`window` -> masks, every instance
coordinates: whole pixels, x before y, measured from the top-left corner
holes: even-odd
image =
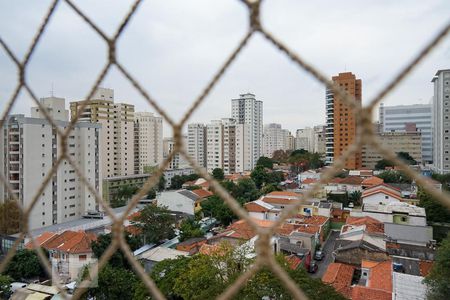
[[[79,261],[85,261],[87,259],[87,255],[79,255]]]

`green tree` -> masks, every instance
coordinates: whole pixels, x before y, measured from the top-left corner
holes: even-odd
[[[188,218],[188,219],[183,220],[180,225],[180,242],[187,240],[191,238],[199,237],[203,237],[204,233],[201,229],[199,224],[192,218]]]
[[[438,248],[435,261],[429,275],[425,278],[425,282],[428,287],[427,299],[434,300],[443,299],[447,299],[450,294],[450,234],[443,240],[439,248]]]
[[[279,163],[283,163],[287,162],[288,159],[291,153],[291,151],[287,150],[275,150],[272,156],[272,160]]]
[[[0,275],[0,299],[9,299],[10,295],[12,294],[10,286],[13,281],[13,280],[10,276],[6,275]]]
[[[131,197],[138,191],[138,187],[137,187],[133,185],[126,184],[118,188],[116,195],[112,197],[112,199],[110,204],[112,208],[125,206]]]
[[[159,179],[159,181],[157,187],[158,191],[163,191],[165,189],[166,181],[164,174],[163,173]]]
[[[175,218],[167,209],[166,207],[160,207],[153,205],[147,205],[140,212],[137,216],[132,219],[131,223],[142,230],[142,234],[144,238],[145,243],[157,243],[167,239],[171,239],[175,236],[174,229]]]
[[[4,202],[5,203],[0,204],[0,234],[9,235],[17,233],[20,231],[21,224],[22,218],[22,213],[20,208],[18,204],[13,200],[9,200]]]
[[[253,201],[259,198],[260,196],[260,192],[255,183],[251,178],[244,178],[239,180],[238,180],[236,192],[236,193],[232,195],[237,199],[239,198],[243,199],[243,203]]]
[[[404,174],[403,172],[396,170],[388,170],[390,171],[385,171],[381,173],[378,175],[376,176],[384,180],[385,183],[411,183],[411,179]]]
[[[113,300],[132,299],[139,281],[135,274],[131,271],[126,269],[120,268],[114,268],[108,264],[99,272],[98,279],[98,286],[94,287],[88,289],[85,295],[88,298],[94,298],[98,300]]]
[[[192,174],[190,175],[174,175],[176,176],[172,177],[171,182],[170,189],[180,189],[185,182],[189,181],[193,181],[198,179],[200,177],[196,174]]]
[[[276,185],[278,184],[270,183],[272,184],[268,184],[263,187],[261,191],[262,191],[263,194],[267,194],[272,192],[275,191],[281,191],[281,189]]]
[[[29,279],[39,277],[46,277],[46,273],[44,268],[42,267],[39,259],[36,252],[26,249],[18,250],[12,259],[7,266],[5,272],[4,270],[4,275],[7,275],[18,281],[25,279]]]
[[[439,222],[450,223],[450,210],[446,207],[440,204],[440,202],[435,199],[428,193],[419,186],[418,195],[419,202],[418,206],[425,208],[427,219],[430,222]]]
[[[257,161],[256,167],[257,166],[261,166],[265,168],[272,169],[273,169],[273,163],[272,159],[264,156],[261,156]]]
[[[362,192],[357,190],[352,192],[348,195],[349,201],[353,202],[356,205],[361,205],[361,202]]]
[[[147,199],[155,199],[156,197],[156,191],[153,187],[152,190],[151,188],[147,194]]]
[[[397,155],[398,158],[402,160],[407,164],[412,165],[416,165],[417,163],[417,161],[407,152],[398,152]]]
[[[98,236],[97,240],[91,243],[91,247],[95,257],[100,258],[110,245],[112,241],[112,234],[110,233],[108,234],[103,234]],[[121,249],[117,249],[111,257],[108,263],[113,267],[131,269],[128,261],[123,253]],[[132,251],[138,249],[142,244],[139,238],[128,235],[126,235],[125,238]]]
[[[251,175],[250,175],[254,182],[257,188],[260,189],[266,181],[267,177],[267,173],[264,168],[265,167],[259,166],[257,166],[251,173]]]
[[[376,170],[385,170],[387,166],[388,167],[394,167],[394,164],[388,160],[384,159],[379,160],[376,164],[375,167]]]
[[[219,168],[214,168],[216,169],[213,169],[212,173],[212,177],[219,181],[224,180],[225,176],[224,178],[224,173],[223,169]]]
[[[233,212],[219,196],[213,195],[206,200],[202,202],[202,210],[205,214],[209,214],[218,220],[221,224],[226,225],[230,224],[233,220],[237,218]]]

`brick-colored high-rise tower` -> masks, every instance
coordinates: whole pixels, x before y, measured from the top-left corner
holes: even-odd
[[[342,101],[339,97],[335,96],[332,90],[327,89],[326,94],[326,107],[327,119],[326,142],[326,163],[329,165],[343,153],[356,139],[357,130],[356,117],[351,108]],[[361,79],[356,79],[356,76],[350,72],[346,72],[332,77],[332,80],[348,93],[355,98],[358,106],[361,106],[362,88],[362,84]],[[357,169],[361,168],[362,162],[361,152],[359,151],[346,161],[345,166],[346,169]]]

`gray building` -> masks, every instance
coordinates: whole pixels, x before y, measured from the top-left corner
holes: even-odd
[[[384,106],[382,102],[379,109],[379,119],[381,130],[384,132],[403,132],[407,131],[407,126],[414,123],[417,129],[421,134],[422,138],[422,161],[425,163],[431,163],[433,159],[432,150],[433,152],[432,131],[432,104],[426,104],[401,105],[393,106]]]
[[[433,106],[433,142],[434,146],[433,151],[433,170],[441,174],[450,172],[450,119],[449,121],[450,115],[450,69],[438,70],[432,81],[434,85]]]

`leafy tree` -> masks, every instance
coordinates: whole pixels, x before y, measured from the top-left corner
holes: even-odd
[[[361,205],[361,201],[362,193],[361,191],[354,191],[350,193],[348,197],[351,202],[352,202],[356,205]]]
[[[224,180],[225,176],[224,178],[224,173],[223,169],[219,168],[215,168],[214,170],[213,168],[212,174],[213,178],[214,178],[219,181]]]
[[[159,181],[157,187],[158,191],[163,191],[165,189],[166,181],[164,174],[163,173],[159,179]]]
[[[398,158],[402,160],[406,163],[410,165],[416,165],[417,163],[417,161],[407,152],[398,152],[397,155]]]
[[[151,188],[147,194],[147,199],[155,199],[156,197],[156,191],[153,187],[152,190]]]
[[[95,257],[100,258],[110,245],[112,241],[112,234],[107,234],[99,235],[96,241],[91,242],[91,247]],[[132,269],[128,261],[122,251],[122,250],[118,249],[113,254],[108,262],[110,266],[119,268]],[[125,238],[132,251],[138,249],[142,244],[138,237],[134,237],[126,234]]]
[[[88,299],[93,298],[99,300],[113,300],[132,299],[139,281],[135,274],[131,271],[127,269],[119,268],[114,268],[108,264],[99,272],[98,279],[98,286],[89,288],[85,295]]]
[[[251,177],[253,180],[257,188],[260,189],[266,181],[267,176],[266,176],[267,174],[263,166],[257,166],[251,173]]]
[[[194,186],[190,186],[185,189],[189,190],[195,190],[203,188],[201,186],[193,185]]]
[[[273,163],[272,159],[269,158],[264,156],[261,156],[257,161],[256,166],[261,166],[265,168],[272,169],[273,169]]]
[[[117,196],[120,199],[124,199],[128,200],[138,191],[138,187],[131,185],[127,184],[122,186],[118,189]]]
[[[244,178],[239,180],[238,179],[237,190],[236,188],[236,193],[231,195],[233,195],[237,200],[239,198],[243,200],[243,204],[244,203],[256,200],[260,197],[260,193],[259,189],[257,189],[255,182],[250,178]]]
[[[171,215],[169,210],[165,207],[160,207],[152,205],[147,205],[140,211],[139,215],[133,218],[132,224],[141,229],[143,234],[145,243],[157,243],[167,239],[171,239],[175,236],[173,224],[175,223],[175,218]]]
[[[217,195],[214,195],[205,200],[202,203],[202,211],[209,214],[215,218],[224,225],[230,224],[233,220],[237,218],[233,212],[223,200]]]
[[[265,185],[262,189],[262,193],[265,194],[272,193],[270,192],[277,191],[281,191],[281,190],[277,185],[272,183],[272,184]]]
[[[278,163],[282,163],[287,162],[288,159],[291,153],[291,151],[289,150],[275,150],[272,156],[272,160],[278,162]]]
[[[403,172],[395,170],[388,170],[390,171],[385,171],[381,173],[378,175],[376,176],[384,180],[385,183],[411,183],[411,179],[404,174]]]
[[[10,296],[12,292],[10,286],[13,281],[13,280],[10,276],[6,275],[0,275],[0,299],[9,299]]]
[[[4,275],[7,275],[18,281],[25,279],[29,279],[39,277],[46,277],[46,273],[44,268],[41,264],[36,252],[26,249],[18,250],[10,262],[7,266],[5,272],[4,270]]]
[[[20,207],[14,200],[10,200],[0,204],[0,234],[9,235],[17,233],[20,231],[21,224],[22,218],[22,213]]]
[[[443,299],[447,299],[450,294],[450,234],[443,240],[437,252],[435,261],[429,275],[425,278],[425,282],[428,287],[427,299],[434,300]]]
[[[204,236],[204,232],[200,229],[200,225],[196,222],[195,222],[193,218],[188,218],[181,222],[180,227],[180,242],[196,237],[202,237]]]
[[[321,155],[318,153],[311,153],[303,149],[299,149],[292,152],[289,156],[288,161],[291,165],[291,170],[297,174],[310,169],[316,169],[324,166],[324,162],[321,159]]]
[[[375,167],[376,170],[385,170],[387,166],[388,167],[394,167],[394,164],[388,160],[384,159],[379,160],[376,164]]]
[[[450,210],[442,205],[428,193],[419,186],[418,195],[419,202],[418,206],[425,208],[427,220],[433,222],[443,222],[447,223],[450,222]]]
[[[198,179],[200,177],[196,174],[193,174],[189,175],[175,175],[173,178],[172,176],[170,188],[173,189],[180,189],[185,182],[189,181],[193,181]]]
[[[328,193],[327,196],[327,200],[331,201],[336,202],[342,203],[344,207],[348,207],[349,200],[348,198],[348,194],[346,193],[341,194],[335,193]]]

